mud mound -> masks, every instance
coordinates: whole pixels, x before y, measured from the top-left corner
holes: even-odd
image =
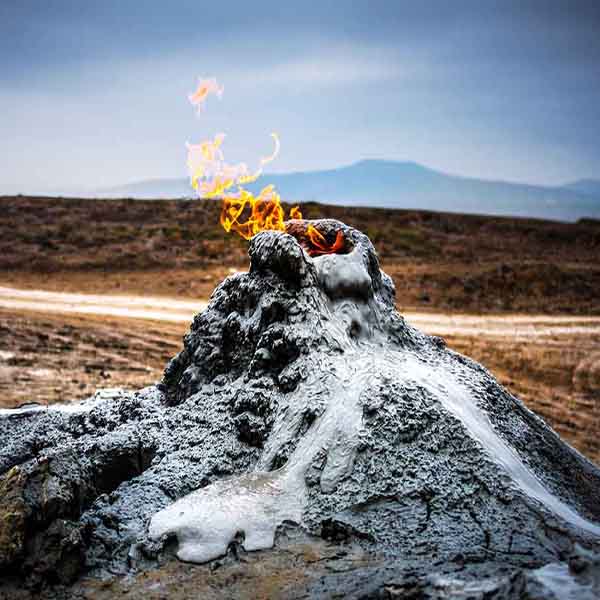
[[[315,572],[282,549],[291,532],[317,548],[324,543],[350,553],[345,575],[303,580],[304,594],[322,597],[344,588],[349,596],[387,597],[454,590],[475,597],[497,593],[509,598],[597,587],[595,550],[600,539],[600,472],[498,384],[484,368],[407,325],[394,308],[394,283],[381,270],[368,237],[331,219],[313,223],[330,243],[341,230],[345,240],[342,253],[310,257],[306,251],[305,222],[289,222],[288,233],[264,232],[250,242],[250,271],[227,278],[215,291],[206,310],[195,317],[181,353],[170,362],[160,385],[136,392],[99,396],[73,407],[5,412],[0,422],[0,563],[12,588],[69,585],[80,576],[120,575],[173,564],[174,557],[199,563],[227,557],[221,567],[230,570],[244,552],[269,549],[270,557],[279,550],[300,569]]]

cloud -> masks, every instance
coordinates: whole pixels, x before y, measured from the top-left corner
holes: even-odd
[[[600,59],[600,3],[579,1],[576,7],[553,0],[506,0],[502,7],[478,0],[390,2],[386,0],[327,0],[305,5],[266,0],[249,11],[241,2],[200,3],[196,0],[150,1],[142,4],[115,0],[83,3],[73,0],[0,2],[0,176],[0,182],[38,182],[42,185],[92,181],[99,186],[143,177],[181,174],[185,166],[185,141],[197,141],[220,131],[228,131],[227,156],[240,162],[263,152],[267,134],[275,129],[282,135],[282,152],[274,169],[293,170],[337,165],[371,155],[416,160],[462,174],[548,181],[593,176],[600,168],[600,86],[595,67]],[[201,74],[215,75],[228,91],[202,120],[195,119],[187,100]],[[43,157],[32,166],[31,155]]]
[[[328,51],[326,56],[318,56],[281,63],[259,68],[250,72],[243,72],[238,75],[238,81],[243,84],[292,85],[324,87],[346,86],[355,84],[366,85],[392,81],[408,75],[408,70],[403,70],[392,60],[385,61],[371,57],[367,51],[366,55],[345,53],[342,57],[338,51]]]

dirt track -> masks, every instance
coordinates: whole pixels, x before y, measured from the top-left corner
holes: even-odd
[[[206,308],[206,301],[184,301],[165,298],[118,295],[98,295],[54,292],[38,290],[23,290],[12,288],[0,287],[0,307],[10,309],[33,311],[49,313],[85,314],[101,316],[147,319],[156,321],[179,322],[189,322],[194,314]]]
[[[190,322],[195,314],[206,307],[206,300],[192,301],[158,297],[147,297],[124,295],[100,295],[65,293],[36,290],[23,290],[0,286],[0,308],[51,313],[79,314],[182,323]],[[583,336],[600,334],[600,317],[541,315],[470,315],[416,312],[402,313],[410,323],[430,334],[446,336],[468,336],[481,335],[499,337],[525,338],[562,335]]]

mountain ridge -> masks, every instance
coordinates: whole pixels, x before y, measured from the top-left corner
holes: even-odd
[[[312,201],[340,205],[432,210],[439,211],[544,218],[562,221],[575,221],[581,218],[600,218],[600,183],[593,180],[583,180],[562,186],[549,186],[483,179],[447,174],[411,161],[401,162],[388,160],[367,159],[337,168],[312,171],[298,171],[281,174],[266,174],[257,182],[246,187],[255,193],[268,184],[273,184],[285,200],[291,202]],[[170,198],[194,196],[186,178],[157,178],[97,190],[100,197],[125,196],[140,198]],[[588,183],[598,184],[598,194],[583,191],[581,182],[587,183],[589,189],[596,189]]]
[[[595,197],[600,198],[600,180],[591,178],[584,178],[565,184],[563,187],[571,190],[590,195]]]

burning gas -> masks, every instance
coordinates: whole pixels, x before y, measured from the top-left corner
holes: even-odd
[[[205,79],[200,78],[196,90],[188,96],[191,103],[197,107],[198,112],[200,112],[206,99],[210,93],[214,93],[220,98],[224,91],[224,87],[218,85],[215,78]]]
[[[247,240],[263,230],[273,230],[286,231],[285,215],[280,196],[272,185],[265,186],[256,196],[242,186],[254,182],[261,176],[265,165],[274,160],[279,153],[280,143],[277,133],[271,133],[274,143],[274,148],[271,154],[260,159],[258,167],[252,172],[246,163],[228,164],[225,159],[222,147],[225,137],[225,133],[219,133],[211,140],[206,140],[198,144],[187,144],[188,154],[187,162],[191,184],[201,198],[222,198],[223,204],[220,220],[221,224],[227,232],[234,231]],[[340,251],[344,246],[344,235],[339,231],[334,242],[330,244],[312,224],[307,225],[301,240],[310,255],[326,254]],[[212,93],[220,97],[225,89],[213,79],[200,79],[196,91],[189,95],[189,100],[200,112],[208,96]],[[295,206],[289,210],[289,218],[302,221],[302,212]]]

